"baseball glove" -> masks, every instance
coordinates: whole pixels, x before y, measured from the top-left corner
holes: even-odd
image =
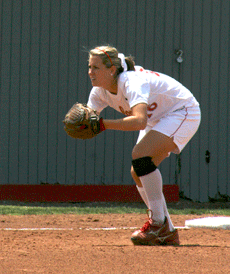
[[[100,120],[95,110],[92,109],[85,104],[79,103],[75,103],[72,107],[68,112],[65,117],[63,121],[64,125],[64,129],[69,136],[73,138],[82,139],[90,139],[96,136],[105,129],[102,118]]]

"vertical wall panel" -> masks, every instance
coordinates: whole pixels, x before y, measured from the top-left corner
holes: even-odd
[[[210,79],[209,83],[210,83],[210,102],[209,106],[211,111],[210,110],[209,123],[209,134],[208,132],[209,140],[209,146],[211,157],[209,167],[209,196],[214,197],[218,190],[218,146],[218,135],[219,105],[219,96],[218,92],[219,84],[218,86],[219,80],[219,70],[220,66],[219,61],[219,54],[216,54],[217,52],[219,53],[219,44],[220,40],[219,33],[221,20],[220,19],[220,1],[212,1],[211,6],[211,19],[212,17],[211,26],[211,38],[210,43],[212,47],[211,52],[210,61],[211,59],[210,66],[210,76],[209,74]]]
[[[25,8],[24,17],[25,19],[28,18],[28,14],[30,14],[29,18],[30,22],[30,36],[28,41],[29,45],[28,51],[23,54],[28,54],[29,58],[29,91],[28,95],[29,103],[29,115],[28,120],[29,124],[28,139],[29,139],[28,146],[28,171],[29,169],[28,178],[28,182],[31,183],[37,182],[39,177],[38,169],[39,133],[40,117],[39,114],[39,55],[39,51],[40,19],[40,7],[39,3],[27,1],[28,3],[23,2],[23,8]],[[23,25],[27,23],[24,20]]]
[[[227,194],[228,176],[227,168],[228,164],[226,153],[227,140],[229,140],[228,132],[229,117],[227,101],[229,97],[229,88],[226,73],[229,73],[229,32],[225,30],[229,29],[229,1],[213,1],[184,1],[184,28],[182,37],[184,52],[183,75],[182,80],[191,90],[201,104],[202,118],[200,129],[188,146],[182,153],[182,173],[183,177],[180,187],[186,195],[194,200],[207,201],[209,197],[218,198],[218,191]],[[225,129],[220,128],[220,113],[223,114],[223,122],[225,125]],[[223,29],[227,36],[223,37]],[[210,160],[206,157],[210,152]],[[223,172],[219,172],[222,165]],[[225,16],[221,15],[224,9]],[[223,51],[220,47],[224,47]],[[225,60],[223,55],[226,56]],[[225,103],[223,98],[226,99]]]
[[[29,142],[31,141],[29,137],[29,117],[31,90],[31,75],[30,71],[31,63],[31,51],[32,47],[31,40],[31,29],[32,31],[31,21],[37,19],[35,15],[34,18],[31,13],[32,9],[29,1],[25,1],[22,6],[22,15],[21,32],[20,55],[20,68],[19,91],[19,120],[20,118],[19,127],[19,160],[19,177],[18,184],[28,184],[30,179],[33,181],[34,179],[29,176],[29,166],[31,158],[29,158]],[[36,100],[39,87],[32,83],[32,90],[35,95]],[[32,174],[37,174],[37,169],[36,164],[33,168],[34,173]],[[34,34],[40,29],[34,28]],[[39,56],[38,51],[36,56],[32,56],[35,58]],[[37,159],[37,155],[35,151],[34,157]],[[37,46],[40,43],[36,43]],[[37,118],[35,125],[38,120]],[[35,182],[37,179],[35,177]],[[37,138],[37,135],[34,137]],[[37,148],[37,146],[34,147]]]
[[[49,91],[49,76],[50,36],[50,23],[51,5],[50,1],[40,1],[40,5],[39,28],[39,74],[39,92],[38,113],[39,117],[38,140],[38,182],[29,182],[32,184],[41,183],[45,183],[49,181],[48,174],[48,123]]]
[[[9,110],[10,114],[9,121],[9,156],[10,160],[9,165],[9,180],[16,184],[18,183],[18,159],[19,155],[18,152],[18,148],[19,116],[19,85],[20,73],[19,75],[20,69],[20,48],[21,38],[20,40],[21,32],[21,3],[14,1],[12,7],[12,19],[11,24],[12,22],[11,39],[11,72],[10,70],[11,75],[10,90],[9,89],[10,97],[10,101]]]
[[[53,1],[51,0],[50,11],[50,44],[49,49],[50,47],[49,60],[49,75],[48,98],[48,156],[48,165],[49,183],[56,183],[57,165],[56,161],[57,157],[57,128],[58,122],[57,117],[58,95],[58,70],[60,63],[59,57],[61,34],[60,36],[61,20],[61,0]]]
[[[58,55],[59,60],[58,71],[57,104],[57,117],[56,115],[57,123],[57,154],[56,159],[57,173],[56,182],[65,182],[66,178],[65,169],[66,171],[66,148],[65,137],[66,139],[65,133],[63,130],[63,125],[62,121],[64,117],[65,113],[65,107],[67,104],[68,100],[67,96],[68,90],[69,66],[68,66],[70,59],[69,53],[70,37],[70,0],[66,1],[61,1],[60,6],[60,32],[59,51]]]
[[[67,86],[65,91],[67,98],[67,102],[62,105],[63,115],[62,120],[65,114],[74,102],[78,100],[77,95],[77,87],[78,81],[77,77],[78,71],[78,60],[81,53],[79,43],[79,34],[78,29],[80,13],[80,6],[79,1],[70,1],[69,16],[69,43],[68,48],[69,46],[68,59],[68,68],[67,66],[68,73]],[[66,184],[76,184],[77,177],[76,174],[76,160],[77,146],[76,141],[72,139],[70,141],[65,135],[62,145],[65,149],[66,146],[66,155],[64,167],[65,167],[64,175]],[[66,133],[62,129],[61,128],[62,134]]]
[[[1,27],[2,25],[1,34],[1,105],[0,109],[1,113],[1,139],[0,137],[1,146],[0,147],[1,151],[0,155],[1,159],[0,167],[1,171],[1,179],[2,183],[9,183],[9,167],[13,165],[10,164],[11,159],[10,156],[10,138],[12,141],[12,137],[10,137],[10,128],[9,124],[10,118],[10,101],[11,97],[10,93],[11,89],[11,83],[12,79],[11,75],[12,63],[11,65],[12,56],[11,52],[12,38],[12,21],[13,5],[12,1],[3,1],[1,6],[2,8]],[[17,158],[17,151],[16,156]]]
[[[89,19],[90,1],[80,1],[79,8],[79,17],[77,30],[79,33],[79,53],[77,62],[78,70],[76,77],[77,77],[77,96],[76,101],[82,102],[86,102],[87,98],[86,94],[87,90],[86,73],[87,75],[86,55],[84,55],[82,51],[84,46],[88,46],[88,31],[89,27],[88,25]],[[76,173],[77,177],[75,183],[82,184],[86,183],[85,176],[86,164],[87,160],[86,149],[86,142],[80,140],[76,142]],[[71,105],[74,103],[73,101]],[[73,140],[67,140],[72,141]]]
[[[219,97],[219,109],[218,132],[218,159],[220,158],[222,160],[218,161],[218,189],[220,193],[230,196],[230,179],[229,175],[230,155],[230,148],[229,144],[230,136],[230,126],[229,119],[230,115],[229,108],[230,99],[229,72],[229,65],[230,53],[229,51],[230,47],[230,39],[226,34],[230,32],[230,1],[222,1],[220,8],[220,17],[221,19],[219,33],[220,46],[219,51],[219,69],[218,74],[220,78],[218,85]]]
[[[199,67],[201,60],[201,56],[200,47],[202,47],[201,39],[202,39],[201,27],[202,25],[202,17],[201,13],[202,9],[202,3],[190,1],[183,4],[183,21],[182,42],[182,46],[184,62],[180,65],[182,74],[181,77],[181,81],[196,97],[199,102],[199,87],[200,79],[199,74],[200,72]],[[199,161],[199,147],[194,148],[194,144],[193,146],[195,136],[192,140],[184,150],[181,155],[181,176],[180,189],[184,192],[186,196],[192,195],[193,199],[198,200],[200,188],[199,187],[199,179],[194,177],[200,176],[195,166]],[[194,169],[192,171],[192,165]]]
[[[200,104],[202,104],[200,96],[201,88],[201,78],[200,74],[202,61],[202,55],[201,55],[203,44],[201,42],[203,35],[202,28],[202,24],[206,25],[207,23],[206,21],[202,21],[203,15],[203,11],[202,2],[198,1],[195,1],[192,7],[192,31],[191,33],[192,39],[190,47],[191,49],[191,64],[192,64],[190,73],[191,85],[191,90],[197,99]],[[195,200],[200,200],[200,189],[201,191],[199,175],[200,177],[200,156],[199,137],[200,131],[198,131],[189,144],[188,148],[189,154],[183,159],[189,162],[190,166],[190,172],[189,176],[190,180],[188,181],[190,185],[190,197]],[[202,186],[202,190],[207,194],[207,183],[206,180]],[[185,62],[189,64],[187,61],[187,50],[185,46]],[[185,66],[183,73],[186,74],[186,68]],[[189,25],[185,30],[185,31],[189,30]],[[186,3],[184,7],[186,10]],[[182,167],[184,173],[186,172]],[[202,113],[203,115],[203,108]]]
[[[205,6],[203,1],[202,6],[202,12],[201,16],[202,20],[201,22],[202,26],[200,40],[202,45],[200,55],[200,77],[198,81],[200,84],[200,103],[202,114],[202,118],[200,127],[198,133],[200,137],[200,155],[199,159],[200,173],[200,178],[199,182],[202,182],[201,188],[197,188],[196,192],[193,187],[194,183],[192,180],[190,183],[190,198],[199,200],[200,193],[197,197],[193,194],[203,191],[203,195],[200,196],[207,198],[209,191],[209,165],[206,161],[206,152],[209,153],[209,148],[207,145],[209,141],[208,130],[209,117],[210,113],[209,100],[209,92],[210,88],[209,81],[210,77],[209,72],[210,63],[209,63],[211,51],[210,43],[211,37],[211,6],[209,1]],[[197,70],[195,66],[194,71]]]
[[[62,123],[65,113],[76,101],[87,102],[91,86],[87,73],[88,67],[87,61],[89,49],[97,45],[112,44],[127,55],[133,55],[137,64],[153,70],[163,72],[179,80],[192,91],[200,103],[202,111],[202,122],[198,132],[180,156],[171,155],[160,167],[165,184],[178,183],[185,196],[202,201],[207,201],[209,197],[217,197],[218,192],[230,195],[229,174],[230,150],[229,141],[230,137],[229,120],[229,29],[230,5],[228,0],[219,1],[211,0],[200,1],[170,0],[120,0],[110,1],[104,0],[94,1],[76,0],[18,1],[14,0],[4,1],[0,0],[0,90],[0,117],[1,121],[0,140],[0,162],[1,184],[32,184],[49,183],[72,184],[134,184],[130,175],[131,153],[138,136],[137,132],[106,131],[94,139],[85,141],[71,139],[64,132]],[[104,118],[119,118],[124,116],[108,108],[101,113]],[[176,61],[175,49],[183,49],[184,62],[179,65]],[[206,161],[206,153],[210,151],[210,163]]]

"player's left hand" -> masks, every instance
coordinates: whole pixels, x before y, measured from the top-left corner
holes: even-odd
[[[73,138],[82,139],[90,139],[96,136],[101,132],[105,130],[104,124],[103,123],[103,119],[98,116],[95,110],[92,109],[86,105],[81,103],[77,103],[73,105],[73,106],[68,112],[65,117],[63,121],[64,125],[64,129],[69,136]]]

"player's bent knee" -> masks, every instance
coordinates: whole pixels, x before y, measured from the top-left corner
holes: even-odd
[[[132,160],[132,165],[135,172],[138,177],[146,175],[156,170],[157,168],[157,166],[153,163],[152,158],[153,157],[147,156],[145,157],[144,157]]]

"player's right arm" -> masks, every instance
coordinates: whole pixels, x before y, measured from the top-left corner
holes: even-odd
[[[147,124],[147,104],[143,103],[140,103],[132,107],[132,115],[125,117],[121,119],[110,120],[108,119],[104,119],[103,122],[106,129],[116,130],[127,131],[137,131],[145,129],[145,128]]]

